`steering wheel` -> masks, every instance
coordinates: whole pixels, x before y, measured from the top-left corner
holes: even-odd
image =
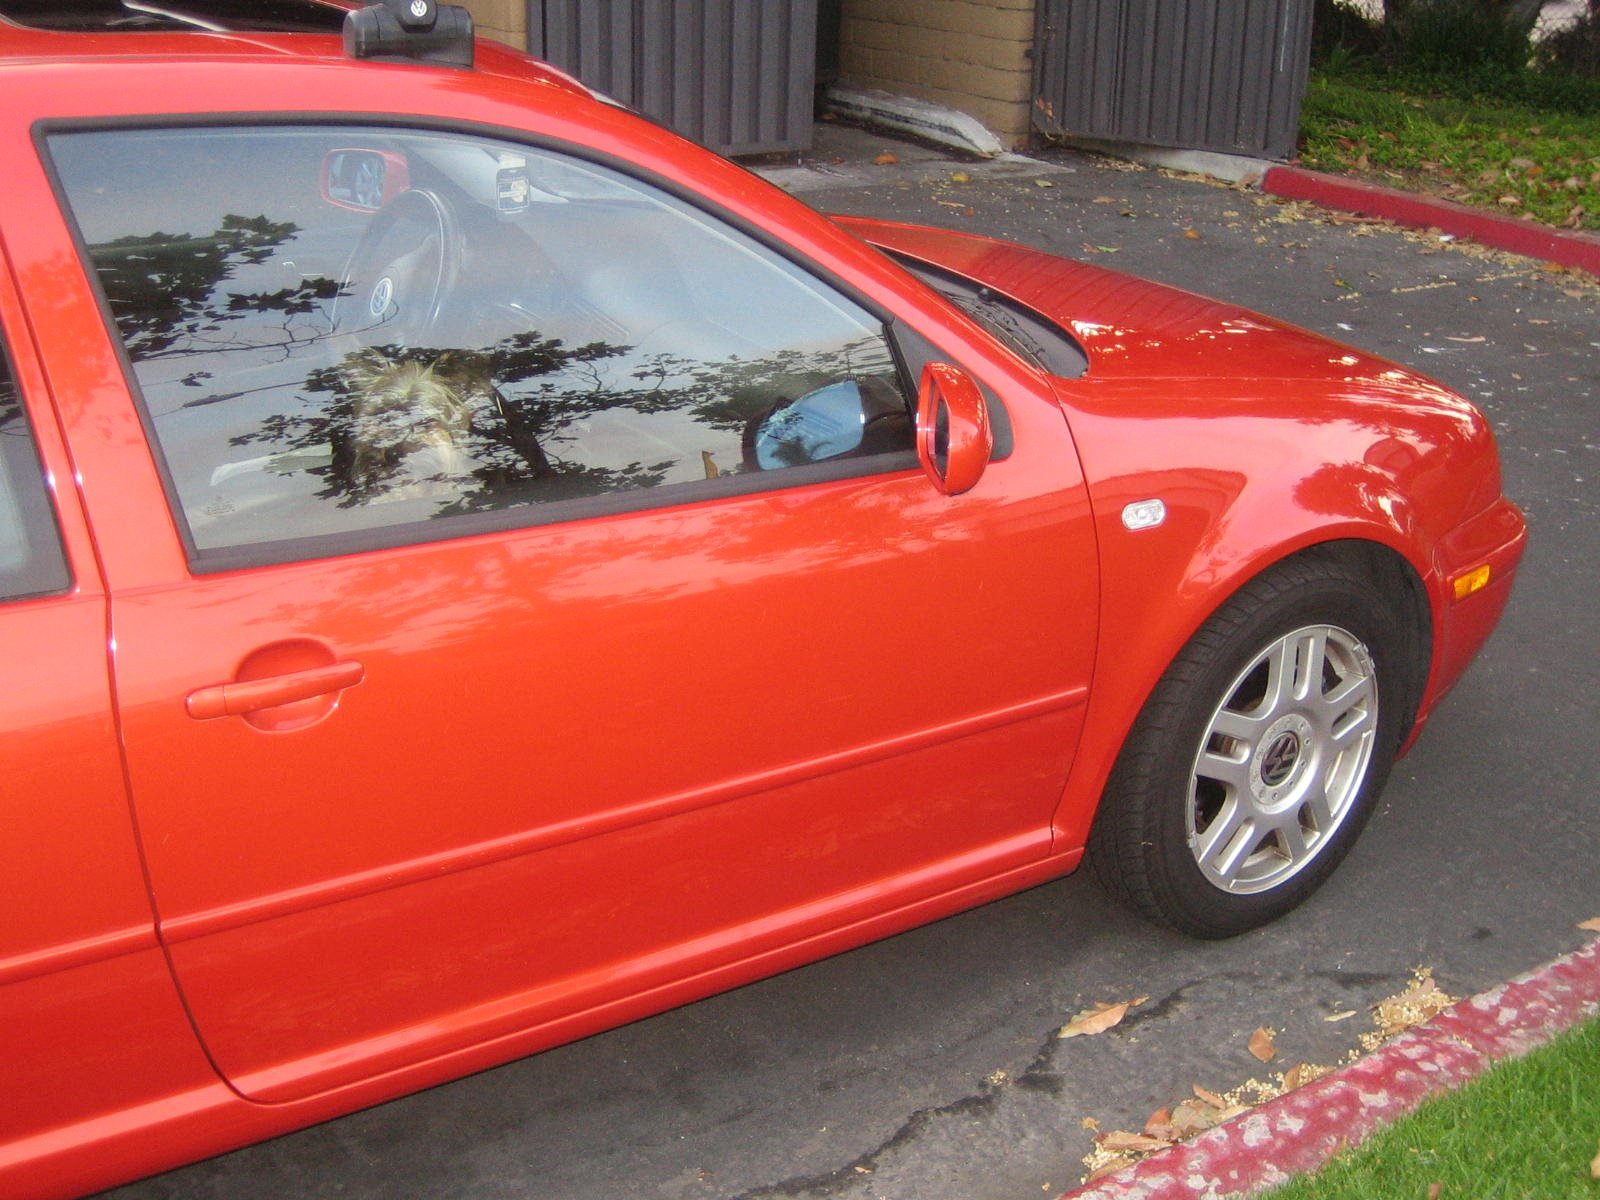
[[[437,322],[459,275],[462,257],[461,225],[449,201],[434,191],[414,188],[399,195],[372,219],[351,252],[333,313],[335,328],[345,333],[359,334],[367,344],[418,345]]]

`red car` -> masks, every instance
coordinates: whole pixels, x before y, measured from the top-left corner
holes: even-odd
[[[1468,402],[1413,372],[1239,309],[996,241],[880,222],[830,219],[512,51],[472,46],[459,12],[337,11],[296,3],[203,3],[202,32],[172,31],[174,6],[96,7],[0,2],[0,333],[0,651],[7,665],[0,851],[0,1195],[68,1196],[217,1152],[624,1022],[1060,876],[1086,856],[1137,909],[1199,937],[1229,936],[1286,912],[1328,876],[1365,821],[1391,765],[1488,636],[1506,602],[1525,537],[1484,420]]]

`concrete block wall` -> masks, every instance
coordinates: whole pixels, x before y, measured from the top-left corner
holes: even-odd
[[[843,0],[840,57],[841,82],[907,95],[944,104],[977,118],[1010,147],[1023,146],[1029,138],[1033,72],[1030,54],[1035,32],[1035,0]]]

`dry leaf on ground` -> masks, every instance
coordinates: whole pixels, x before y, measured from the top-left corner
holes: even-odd
[[[1082,1160],[1088,1172],[1084,1179],[1084,1183],[1091,1183],[1136,1164],[1139,1155],[1109,1152],[1097,1147]]]
[[[1097,1135],[1094,1140],[1100,1146],[1111,1153],[1147,1153],[1166,1148],[1170,1143],[1167,1139],[1159,1138],[1124,1130],[1115,1130]]]
[[[1576,927],[1586,931],[1600,933],[1600,917],[1596,917],[1579,923]]]
[[[1191,1101],[1182,1101],[1172,1110],[1171,1127],[1176,1139],[1183,1140],[1205,1131],[1224,1120],[1229,1109],[1225,1107],[1216,1109]]]
[[[898,156],[892,153],[886,151],[877,156],[874,161],[876,165],[892,165],[899,162]]]
[[[1228,1102],[1221,1095],[1204,1088],[1197,1084],[1191,1084],[1194,1096],[1215,1109],[1222,1109],[1228,1106]]]
[[[1113,1004],[1099,1004],[1094,1008],[1079,1013],[1060,1030],[1058,1036],[1064,1038],[1093,1035],[1105,1032],[1120,1023],[1131,1009],[1147,1002],[1148,996],[1141,996],[1129,1001]]]
[[[1377,1003],[1373,1008],[1375,1019],[1381,1030],[1380,1038],[1386,1038],[1429,1020],[1454,1004],[1457,1000],[1440,989],[1432,977],[1431,968],[1419,968],[1414,971],[1413,982],[1404,992]]]
[[[1295,1090],[1322,1077],[1328,1073],[1331,1068],[1309,1063],[1302,1062],[1297,1064],[1289,1071],[1285,1073],[1283,1086],[1286,1092]]]
[[[1249,1052],[1261,1062],[1271,1061],[1277,1054],[1273,1039],[1275,1033],[1269,1028],[1264,1026],[1259,1028],[1251,1035],[1248,1045]]]

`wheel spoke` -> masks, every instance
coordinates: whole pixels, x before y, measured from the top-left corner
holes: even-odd
[[[1212,719],[1210,732],[1243,742],[1252,744],[1259,739],[1266,726],[1270,723],[1270,717],[1225,708],[1218,711]]]
[[[1281,844],[1286,862],[1289,866],[1297,866],[1307,860],[1313,852],[1313,844],[1296,813],[1285,814],[1284,819],[1277,823],[1275,830]]]
[[[1305,703],[1320,695],[1323,675],[1327,659],[1327,634],[1324,628],[1319,627],[1284,640],[1285,645],[1291,648],[1291,661],[1293,665],[1292,696],[1295,701]]]
[[[1258,712],[1264,719],[1268,720],[1280,713],[1293,702],[1299,682],[1298,662],[1299,658],[1298,644],[1294,639],[1284,638],[1271,647],[1265,657],[1268,670],[1266,689]]]
[[[1369,672],[1352,672],[1337,682],[1334,687],[1316,698],[1317,705],[1337,715],[1343,711],[1365,701],[1374,691],[1374,682]]]
[[[1343,751],[1365,738],[1376,726],[1376,715],[1373,705],[1362,708],[1348,711],[1343,720],[1336,720],[1328,734],[1329,743],[1338,750]]]
[[[1249,785],[1249,749],[1247,745],[1239,756],[1226,755],[1209,750],[1202,752],[1195,765],[1195,773],[1198,777],[1214,780],[1227,786],[1230,794],[1241,794],[1247,792]]]
[[[1293,815],[1297,832],[1308,828],[1319,836],[1327,834],[1332,828],[1336,819],[1331,801],[1323,781],[1319,780],[1318,785],[1311,790],[1297,813]]]
[[[1248,815],[1236,797],[1228,801],[1199,838],[1195,846],[1196,859],[1213,878],[1226,881],[1233,878],[1241,862],[1245,859],[1257,840],[1256,825],[1252,813]]]

